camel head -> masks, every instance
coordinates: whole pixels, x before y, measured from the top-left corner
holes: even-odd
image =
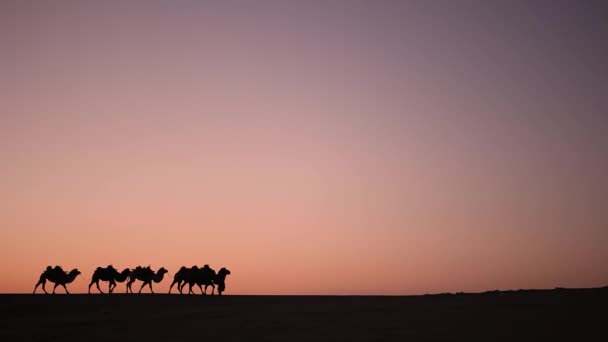
[[[230,270],[227,269],[223,267],[218,271],[218,275],[229,275],[231,274]]]
[[[162,267],[155,273],[157,274],[152,274],[151,277],[152,280],[157,283],[161,282],[165,274],[169,272],[163,267]]]
[[[81,274],[81,272],[77,269],[73,269],[67,274],[67,278],[66,280],[67,282],[71,282],[76,279],[77,276]]]

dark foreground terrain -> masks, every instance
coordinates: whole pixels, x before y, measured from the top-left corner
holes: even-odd
[[[143,295],[0,295],[0,341],[225,341],[384,341],[541,341],[566,340],[608,341],[608,289],[597,289],[493,292],[478,294],[452,294],[425,296],[385,297],[361,296],[218,296]]]

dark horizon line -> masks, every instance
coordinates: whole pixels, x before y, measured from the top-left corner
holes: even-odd
[[[595,287],[580,287],[566,288],[562,287],[548,288],[510,289],[512,290],[489,290],[481,292],[447,292],[419,294],[226,294],[223,296],[254,297],[415,297],[434,296],[457,295],[478,295],[504,293],[533,292],[581,291],[604,290],[608,290],[608,285]],[[102,296],[127,295],[136,297],[140,295],[153,296],[167,296],[190,297],[221,297],[212,295],[203,296],[199,294],[193,295],[189,295],[174,293],[140,293],[136,294],[130,293],[113,293],[110,295],[106,293],[94,293],[90,294],[85,292],[71,293],[69,295],[98,295]],[[1,292],[0,296],[14,295],[35,296],[54,296],[67,295],[60,291],[56,295],[50,294],[33,294],[30,292]]]

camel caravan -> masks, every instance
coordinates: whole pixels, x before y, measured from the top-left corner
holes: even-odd
[[[143,267],[139,266],[133,269],[126,268],[120,272],[111,265],[106,267],[97,267],[88,286],[88,293],[91,294],[91,288],[94,284],[98,291],[103,294],[99,284],[101,281],[108,282],[108,293],[112,294],[118,283],[126,282],[126,293],[134,293],[132,289],[132,284],[137,281],[142,281],[138,293],[141,293],[145,286],[149,287],[151,293],[154,293],[152,283],[160,283],[168,272],[163,266],[155,272],[150,266]],[[195,285],[199,287],[201,295],[207,295],[207,289],[211,285],[211,295],[215,295],[215,288],[217,284],[217,292],[220,297],[226,288],[225,283],[226,276],[230,274],[229,270],[223,267],[217,272],[205,264],[203,267],[193,266],[189,268],[184,266],[175,274],[169,290],[169,295],[175,284],[180,294],[183,294],[184,285],[188,285],[188,294],[197,294],[193,289]],[[66,285],[72,283],[81,272],[76,268],[67,273],[59,266],[52,267],[49,265],[41,275],[34,289],[34,295],[41,284],[45,294],[49,294],[45,287],[47,281],[54,283],[53,294],[58,286],[62,286],[69,295]]]

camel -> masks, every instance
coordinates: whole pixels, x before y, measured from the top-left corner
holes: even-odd
[[[183,294],[182,289],[183,285],[189,278],[191,273],[194,268],[197,268],[197,266],[193,266],[192,268],[188,268],[188,267],[183,266],[175,273],[173,281],[170,286],[169,292],[168,293],[170,294],[172,289],[175,284],[177,284],[178,291],[182,294]]]
[[[214,283],[218,285],[218,295],[222,296],[222,293],[225,289],[225,280],[226,276],[231,274],[231,272],[227,269],[223,267],[218,271],[218,272],[214,280]]]
[[[33,293],[35,294],[37,289],[39,285],[42,285],[42,288],[45,294],[49,294],[48,293],[45,288],[46,282],[49,281],[55,283],[52,294],[55,294],[56,288],[60,285],[64,288],[67,294],[69,294],[66,284],[72,283],[81,272],[77,269],[74,269],[67,273],[59,266],[52,267],[48,265],[46,269],[40,276],[39,280],[35,286]]]
[[[214,270],[209,267],[209,265],[205,265],[201,268],[193,267],[188,274],[189,275],[181,285],[180,293],[187,282],[189,286],[188,294],[194,294],[192,289],[193,285],[197,285],[201,291],[201,295],[206,295],[206,291],[209,285],[212,287],[212,296],[214,293],[215,288],[214,279],[217,276]],[[206,285],[203,291],[202,285]]]
[[[109,293],[111,294],[116,286],[117,286],[116,282],[124,282],[129,276],[131,272],[129,268],[124,269],[120,274],[112,265],[107,266],[106,268],[98,267],[93,274],[91,281],[88,287],[88,293],[91,294],[91,287],[94,283],[101,294],[105,293],[100,289],[99,281],[109,281]]]
[[[142,289],[147,285],[148,285],[152,293],[154,293],[152,286],[152,282],[158,283],[163,280],[164,276],[168,271],[162,266],[156,273],[149,267],[143,267],[139,266],[131,271],[127,285],[127,293],[133,293],[131,286],[134,281],[139,280],[143,282],[140,288],[138,293],[141,293]]]

